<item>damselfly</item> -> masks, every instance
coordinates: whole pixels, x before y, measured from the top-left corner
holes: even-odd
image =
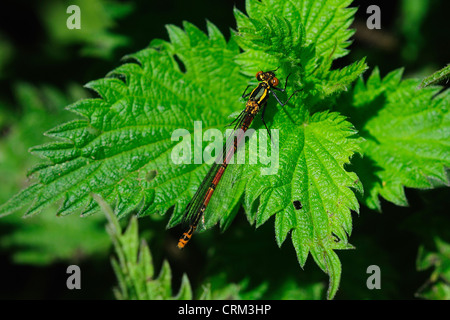
[[[194,196],[187,206],[184,213],[184,221],[189,224],[189,228],[180,238],[177,245],[180,249],[184,247],[190,239],[197,228],[200,221],[214,192],[224,173],[232,157],[239,146],[244,134],[252,122],[255,116],[262,110],[261,115],[261,119],[267,130],[270,138],[270,133],[264,120],[264,114],[266,109],[268,97],[270,93],[274,96],[280,105],[284,106],[292,97],[298,91],[295,91],[283,104],[277,96],[274,91],[278,91],[282,92],[286,91],[288,76],[285,83],[284,89],[277,88],[279,81],[275,75],[274,71],[260,71],[256,74],[256,78],[259,82],[257,87],[247,94],[246,93],[250,85],[244,91],[242,98],[248,98],[245,109],[239,115],[231,124],[235,123],[234,132],[227,140],[221,153],[213,164],[211,168],[199,187]]]

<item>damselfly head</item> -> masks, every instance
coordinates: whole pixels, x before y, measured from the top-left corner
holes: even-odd
[[[256,74],[256,78],[258,81],[262,81],[267,83],[271,86],[274,87],[278,85],[279,84],[279,80],[276,77],[274,72],[272,71],[262,72],[264,71],[260,71]]]

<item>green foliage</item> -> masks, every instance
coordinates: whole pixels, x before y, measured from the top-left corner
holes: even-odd
[[[75,3],[68,1],[64,1],[46,0],[40,8],[40,15],[43,23],[47,30],[49,41],[58,45],[81,45],[80,54],[86,56],[101,58],[111,58],[114,50],[129,44],[128,38],[110,30],[117,26],[117,20],[129,14],[133,9],[132,3],[122,3],[114,1],[94,0],[79,0]],[[72,13],[66,13],[68,7],[74,4],[80,7],[81,29],[68,29],[66,26],[66,21]]]
[[[69,86],[66,92],[62,92],[52,86],[42,85],[38,87],[22,82],[14,85],[15,101],[21,110],[20,114],[12,112],[10,108],[5,107],[2,111],[5,121],[0,124],[0,128],[6,128],[6,134],[0,138],[0,175],[2,179],[0,186],[0,202],[5,202],[9,196],[26,183],[25,175],[28,168],[37,163],[36,159],[28,156],[28,148],[44,141],[45,137],[35,133],[44,131],[62,121],[67,121],[71,115],[61,109],[71,100],[82,98],[85,94],[80,87],[73,85]],[[17,249],[12,253],[12,258],[16,263],[38,265],[46,265],[55,261],[72,259],[81,260],[104,251],[110,246],[108,238],[103,232],[102,217],[98,216],[81,220],[75,216],[68,219],[55,219],[54,213],[57,208],[49,207],[43,214],[33,219],[23,219],[18,215],[10,215],[0,220],[0,227],[6,230],[0,234],[0,245],[3,250]],[[84,240],[80,241],[80,234]]]
[[[448,208],[444,205],[448,197],[448,191],[444,188],[429,190],[421,193],[421,197],[423,202],[423,206],[418,206],[420,210],[409,216],[403,228],[412,231],[414,235],[420,239],[420,244],[418,247],[415,265],[417,271],[417,275],[425,276],[425,280],[422,280],[420,287],[416,287],[416,291],[415,296],[426,299],[443,300],[448,300],[450,289],[449,283],[450,271],[450,248],[448,239],[450,239],[450,230],[448,227]]]
[[[85,215],[95,211],[98,207],[90,196],[91,191],[97,193],[115,206],[115,214],[120,217],[137,210],[141,216],[153,212],[164,212],[175,205],[173,224],[177,221],[205,172],[205,166],[193,170],[192,165],[172,166],[169,155],[174,142],[167,140],[174,128],[192,128],[192,120],[202,119],[205,127],[218,127],[231,104],[234,111],[241,108],[237,102],[230,104],[229,96],[238,96],[246,80],[238,72],[239,68],[233,60],[239,52],[233,39],[228,43],[212,24],[208,24],[209,37],[186,22],[184,31],[172,26],[168,27],[171,42],[153,42],[160,49],[151,48],[129,56],[140,63],[126,63],[110,74],[125,77],[125,82],[115,78],[107,78],[92,82],[87,86],[98,92],[101,98],[81,100],[68,108],[86,119],[69,122],[49,131],[46,135],[62,140],[30,149],[34,153],[48,161],[30,172],[39,181],[13,199],[0,210],[4,215],[36,198],[28,209],[27,216],[38,212],[46,206],[65,197],[58,214],[63,215],[78,211]],[[341,266],[333,250],[349,248],[346,235],[351,233],[350,209],[358,211],[358,204],[350,186],[361,190],[361,186],[355,174],[345,171],[344,166],[358,149],[359,140],[353,137],[356,133],[345,119],[337,114],[324,112],[310,116],[307,109],[312,109],[323,97],[340,89],[336,84],[340,75],[344,86],[366,69],[363,61],[343,69],[330,71],[332,59],[345,55],[351,33],[347,29],[355,10],[345,8],[350,1],[324,1],[318,6],[311,1],[306,7],[279,6],[277,2],[267,1],[263,3],[247,2],[250,19],[237,12],[238,30],[246,29],[236,41],[252,56],[251,60],[268,69],[276,62],[282,66],[282,76],[295,69],[293,89],[304,82],[303,101],[298,97],[293,104],[300,114],[290,117],[290,112],[276,113],[270,127],[282,130],[281,144],[287,151],[282,153],[280,173],[265,180],[257,171],[258,165],[249,171],[253,175],[246,186],[246,201],[249,218],[255,220],[255,214],[248,210],[258,198],[260,202],[256,215],[257,226],[276,213],[276,238],[280,246],[291,229],[299,260],[303,266],[310,251],[318,265],[331,276],[330,297],[334,296],[339,283]],[[293,211],[292,201],[297,199],[305,203],[302,212]],[[243,54],[238,61],[242,69],[251,70]],[[182,62],[187,72],[182,73],[174,58],[175,54]],[[293,11],[289,19],[276,18],[276,14],[285,16],[286,10]],[[159,173],[150,182],[145,177],[154,171]],[[320,12],[327,12],[326,19],[316,19]],[[213,114],[208,101],[216,101]],[[228,74],[219,78],[218,74]]]
[[[435,72],[431,75],[422,80],[420,87],[423,88],[431,85],[435,85],[438,84],[444,80],[450,78],[450,65],[447,65],[447,66]]]
[[[203,283],[207,283],[210,289],[212,299],[221,299],[225,297],[230,299],[297,300],[307,299],[314,300],[323,299],[326,292],[326,278],[320,269],[308,263],[304,270],[300,271],[296,262],[296,257],[291,247],[284,246],[280,249],[273,239],[273,226],[268,223],[263,225],[256,230],[246,221],[245,217],[238,216],[233,223],[233,227],[225,233],[219,234],[206,232],[195,236],[199,240],[195,244],[207,253],[206,259],[208,263],[204,265],[200,264],[194,268],[199,268],[204,279]],[[214,246],[209,245],[214,242]]]
[[[23,220],[20,216],[12,215],[2,220],[2,226],[9,228],[9,232],[0,235],[1,249],[15,249],[12,257],[15,262],[19,264],[42,265],[48,265],[56,261],[81,261],[86,259],[95,255],[100,256],[111,246],[107,236],[102,231],[103,220],[100,215],[80,220],[77,216],[68,217],[67,219],[55,219],[55,216],[51,214],[52,207],[48,211],[34,219]],[[84,239],[80,242],[80,235]]]
[[[117,258],[112,258],[111,260],[114,271],[118,279],[119,287],[114,289],[114,293],[117,299],[124,300],[143,300],[192,299],[192,291],[186,275],[183,275],[180,290],[174,297],[172,294],[171,281],[172,277],[170,267],[168,263],[164,262],[158,278],[154,278],[154,269],[151,254],[145,240],[139,241],[139,237],[137,217],[132,217],[126,230],[122,232],[119,222],[112,209],[104,200],[97,196],[93,196],[100,204],[109,222],[107,226],[107,230],[114,244]]]
[[[207,211],[205,227],[210,228],[218,222],[223,229],[229,227],[242,203],[249,223],[259,228],[274,216],[276,244],[280,247],[290,235],[300,266],[304,267],[310,252],[316,264],[330,277],[327,298],[333,298],[338,290],[342,269],[336,250],[353,248],[348,239],[352,231],[351,211],[360,212],[357,197],[370,208],[381,210],[379,196],[399,205],[407,205],[403,188],[430,188],[448,184],[449,142],[448,91],[438,95],[439,88],[418,89],[418,80],[401,80],[401,71],[394,71],[382,79],[377,68],[365,83],[360,76],[367,68],[364,58],[341,68],[333,68],[333,61],[346,56],[353,31],[349,29],[356,9],[350,8],[351,0],[294,1],[266,0],[247,0],[247,15],[235,9],[237,30],[228,42],[212,23],[207,23],[208,35],[186,21],[182,28],[167,25],[170,41],[154,40],[149,48],[127,56],[127,62],[114,70],[105,78],[90,82],[86,86],[99,94],[99,98],[79,100],[67,108],[82,117],[60,125],[46,132],[47,137],[57,140],[32,148],[31,152],[45,160],[29,172],[35,182],[0,207],[0,217],[26,207],[26,217],[61,202],[58,215],[77,213],[86,216],[99,211],[99,204],[91,195],[97,194],[113,207],[109,229],[115,243],[118,256],[113,265],[119,280],[118,299],[171,298],[170,268],[164,263],[160,277],[155,279],[149,250],[146,244],[138,245],[137,224],[135,217],[123,235],[113,215],[119,218],[135,213],[139,216],[172,213],[169,227],[180,223],[184,209],[208,170],[208,165],[172,164],[171,153],[177,142],[171,139],[172,132],[180,127],[193,133],[193,122],[201,119],[203,129],[222,128],[229,123],[228,116],[243,109],[238,98],[256,71],[276,69],[281,84],[289,76],[288,93],[299,90],[287,107],[280,107],[270,100],[265,118],[270,128],[279,130],[279,167],[270,175],[262,175],[263,164],[230,166],[213,196]],[[228,286],[220,285],[221,279],[213,278],[210,285],[219,284],[213,293],[208,285],[200,296],[207,298],[264,298],[265,282],[247,291],[247,279]],[[312,284],[307,291],[298,290],[287,281],[282,297],[316,297],[323,290],[320,285]],[[191,298],[193,293],[184,277],[178,297]],[[303,207],[296,211],[292,201],[300,201]],[[261,128],[263,123],[257,118],[252,127]],[[352,90],[352,83],[359,78]]]
[[[356,9],[346,7],[352,2],[347,0],[331,1],[309,1],[299,2],[266,0],[261,2],[257,1],[247,1],[246,6],[249,17],[245,16],[242,12],[234,10],[238,28],[236,35],[236,40],[244,51],[236,60],[249,76],[251,70],[272,69],[280,67],[292,74],[291,79],[307,91],[303,97],[304,104],[310,108],[327,96],[346,89],[367,67],[363,60],[341,69],[330,70],[333,60],[345,56],[349,51],[345,48],[350,44],[349,39],[354,31],[348,29],[352,21]]]
[[[224,275],[221,275],[211,278],[204,286],[203,291],[199,298],[199,299],[204,300],[250,300],[261,299],[263,294],[267,287],[264,283],[255,289],[250,290],[250,292],[245,292],[246,289],[248,289],[249,282],[248,278],[244,280],[237,284],[233,283],[227,283]]]
[[[264,282],[254,288],[250,288],[250,281],[248,277],[236,284],[234,283],[227,283],[226,278],[223,274],[210,278],[207,282],[199,299],[210,300],[245,300],[268,299],[291,300],[318,300],[323,296],[324,286],[322,283],[305,284],[300,287],[295,280],[291,279],[283,282],[280,289],[272,293],[273,295],[268,297],[267,294],[269,290],[269,284]]]
[[[191,82],[190,77],[198,79],[205,70],[201,70],[197,76],[195,71],[183,75],[178,69],[172,56],[167,52],[161,53],[154,49],[146,49],[132,56],[140,62],[142,66],[131,63],[119,67],[114,73],[127,75],[127,84],[115,78],[108,78],[88,83],[89,87],[99,92],[103,99],[90,99],[82,100],[70,106],[70,110],[84,116],[86,120],[75,120],[48,131],[47,135],[62,140],[31,149],[35,153],[46,159],[44,165],[34,168],[31,173],[40,180],[40,184],[31,187],[37,196],[36,200],[28,210],[28,215],[39,211],[45,206],[66,196],[59,214],[68,214],[80,209],[84,215],[96,210],[99,206],[90,198],[90,192],[100,193],[107,201],[118,204],[114,207],[118,216],[122,216],[136,209],[143,214],[156,211],[164,212],[177,203],[176,195],[181,198],[182,203],[176,206],[176,212],[180,214],[190,195],[184,193],[186,178],[190,176],[193,165],[176,167],[172,165],[169,151],[176,144],[168,138],[174,129],[193,126],[191,119],[204,119],[208,126],[217,126],[222,119],[205,108],[197,108],[198,104],[207,106],[206,97],[201,92],[213,78],[202,77],[198,85],[186,85]],[[12,200],[27,205],[34,198],[23,194]],[[194,171],[195,180],[190,188],[194,189],[204,173],[205,165],[200,172]],[[227,49],[223,40],[224,57],[231,63],[232,52]],[[14,204],[7,205],[0,210],[5,213],[19,208]],[[156,170],[157,176],[148,182],[146,176]],[[173,102],[180,101],[186,104],[183,110]],[[205,59],[205,67],[213,69],[214,65]],[[198,45],[206,49],[211,44],[202,42]],[[215,43],[220,43],[220,39],[211,39]],[[216,66],[225,62],[216,60]],[[202,111],[211,116],[202,115]],[[158,77],[158,72],[165,75]],[[170,89],[167,85],[176,86]],[[235,75],[239,78],[236,68]]]
[[[428,299],[450,300],[450,244],[436,237],[435,242],[437,250],[436,252],[430,252],[422,246],[420,248],[417,260],[417,268],[419,271],[426,270],[433,267],[434,269],[429,280],[418,292],[418,296]]]
[[[365,140],[361,145],[363,158],[355,162],[355,169],[359,174],[365,189],[363,201],[369,208],[381,210],[379,196],[398,205],[407,205],[407,201],[404,191],[404,187],[425,189],[449,184],[446,168],[450,167],[450,112],[449,108],[450,94],[448,90],[438,95],[440,88],[433,87],[421,89],[417,88],[420,81],[412,79],[401,81],[402,70],[392,71],[381,80],[377,67],[372,73],[365,84],[361,80],[356,84],[352,93],[339,103],[349,107],[344,112],[349,116]]]

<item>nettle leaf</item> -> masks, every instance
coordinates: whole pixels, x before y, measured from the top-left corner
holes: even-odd
[[[320,112],[308,117],[302,122],[293,122],[280,111],[273,116],[271,128],[279,128],[279,159],[270,165],[274,165],[275,169],[272,173],[263,175],[261,170],[267,170],[267,166],[261,164],[241,166],[231,166],[224,176],[224,183],[219,184],[205,214],[214,221],[214,215],[218,212],[224,213],[228,209],[229,217],[234,217],[237,203],[243,201],[248,220],[258,227],[265,223],[271,216],[275,216],[275,235],[277,243],[281,246],[290,232],[300,265],[304,266],[310,251],[316,263],[330,276],[329,298],[333,297],[339,285],[341,270],[339,259],[333,250],[354,248],[347,240],[352,230],[351,210],[359,212],[359,205],[354,191],[362,192],[362,185],[355,173],[346,171],[345,167],[354,153],[359,152],[362,139],[357,137],[355,128],[345,118],[337,113]],[[228,227],[227,221],[222,216],[221,227]],[[300,201],[300,209],[295,208],[294,201]],[[265,153],[261,147],[258,153]],[[235,197],[228,198],[229,193]],[[240,196],[244,192],[242,201]]]
[[[447,65],[447,66],[435,72],[431,75],[422,80],[421,85],[420,83],[420,88],[426,87],[431,85],[435,85],[440,83],[446,79],[450,78],[450,65]]]
[[[423,245],[419,247],[419,251],[416,263],[417,271],[423,271],[432,268],[434,269],[426,283],[420,288],[416,295],[422,298],[438,300],[446,300],[450,299],[450,287],[449,283],[450,277],[450,244],[437,237],[434,240],[436,251],[427,250]]]
[[[327,0],[315,1],[311,0],[297,1],[285,1],[265,0],[261,1],[251,0],[246,0],[246,11],[251,18],[256,19],[266,16],[275,16],[282,17],[288,21],[293,25],[299,26],[298,29],[304,29],[303,36],[307,45],[314,44],[318,53],[323,56],[335,59],[346,55],[349,51],[345,48],[350,44],[349,39],[353,34],[353,30],[348,29],[352,22],[356,8],[347,8],[353,0]],[[238,28],[241,26],[242,20],[238,20]]]
[[[300,265],[304,265],[310,251],[316,262],[330,277],[331,281],[328,296],[332,297],[336,292],[340,277],[340,263],[333,250],[352,248],[347,239],[351,233],[352,223],[350,210],[359,211],[359,205],[352,188],[362,192],[362,186],[355,174],[344,169],[344,165],[348,163],[351,156],[358,151],[361,140],[355,136],[356,132],[350,123],[338,113],[317,113],[300,123],[290,123],[284,119],[280,131],[280,168],[277,174],[268,176],[256,175],[248,182],[244,201],[249,219],[256,222],[256,227],[262,224],[275,213],[275,232],[277,243],[282,244],[290,231]],[[295,209],[294,201],[300,201],[301,209]],[[252,212],[255,202],[259,203],[256,212]]]
[[[172,132],[177,129],[185,129],[191,132],[195,120],[202,121],[203,128],[217,127],[222,128],[228,123],[227,116],[233,106],[237,109],[242,108],[238,98],[234,99],[229,97],[240,97],[246,79],[238,73],[238,68],[232,59],[240,51],[232,42],[228,43],[212,24],[208,23],[209,37],[192,25],[185,23],[185,31],[173,26],[168,26],[171,43],[164,43],[129,56],[139,63],[126,63],[112,72],[111,77],[91,82],[86,86],[98,92],[101,98],[80,100],[67,108],[85,118],[58,126],[47,132],[48,136],[63,140],[32,148],[31,152],[48,161],[32,169],[30,175],[39,181],[23,191],[0,208],[0,214],[7,214],[28,205],[27,215],[35,214],[45,207],[62,199],[62,205],[58,213],[62,215],[80,211],[84,216],[98,211],[98,204],[91,199],[90,193],[97,193],[114,205],[117,216],[125,216],[134,210],[143,215],[155,212],[165,213],[169,208],[175,206],[175,215],[180,215],[206,173],[207,165],[198,166],[193,164],[175,165],[171,158],[171,149],[179,142],[171,140]],[[216,77],[225,74],[235,80],[235,86],[231,86],[226,79]],[[183,73],[174,56],[175,52],[187,71]],[[210,108],[214,100],[214,113]],[[124,80],[114,77],[121,76]]]
[[[360,138],[355,138],[356,132],[345,118],[336,113],[315,113],[310,119],[299,125],[294,123],[282,131],[286,137],[285,149],[281,152],[279,162],[285,164],[285,170],[279,170],[278,174],[266,176],[254,176],[248,185],[245,204],[250,207],[258,197],[260,203],[255,219],[257,226],[262,224],[275,213],[282,211],[284,214],[276,214],[276,238],[279,245],[283,243],[289,231],[296,228],[312,234],[317,233],[317,238],[337,248],[347,241],[346,233],[351,234],[351,220],[350,209],[357,211],[359,207],[354,194],[349,188],[353,187],[362,192],[362,187],[354,172],[347,172],[343,167],[354,153],[359,151]],[[305,243],[300,246],[302,250],[298,252],[300,265],[304,265],[311,244]],[[301,203],[301,209],[296,209],[292,203],[297,200]],[[336,245],[336,235],[341,241]],[[312,240],[304,237],[302,241]]]
[[[236,40],[245,51],[239,56],[237,60],[244,70],[256,70],[268,65],[273,69],[280,67],[285,68],[291,71],[291,78],[295,83],[308,90],[312,97],[307,95],[303,98],[306,104],[313,105],[325,97],[337,92],[344,90],[362,73],[368,68],[364,59],[342,69],[330,71],[333,60],[344,56],[348,53],[347,47],[350,43],[349,39],[355,31],[348,29],[353,19],[356,8],[347,8],[351,0],[293,1],[263,0],[265,1],[248,0],[246,8],[248,13],[248,17],[236,9],[235,13],[238,29]]]
[[[407,202],[404,191],[404,187],[425,189],[441,185],[449,185],[448,175],[446,171],[450,166],[450,94],[448,90],[438,94],[441,88],[433,87],[418,89],[419,80],[411,79],[401,81],[402,70],[393,71],[381,79],[377,67],[372,73],[365,84],[360,80],[355,87],[350,100],[341,104],[351,106],[347,111],[365,139],[361,146],[363,158],[355,162],[355,170],[359,173],[365,188],[364,202],[368,207],[381,210],[379,196],[395,204],[405,206]]]

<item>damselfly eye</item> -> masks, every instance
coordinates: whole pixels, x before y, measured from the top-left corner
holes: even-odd
[[[277,86],[279,84],[279,80],[275,77],[271,79],[271,85],[273,86]]]
[[[261,77],[263,73],[263,71],[259,71],[258,73],[257,71],[256,78],[258,81],[262,81]]]

